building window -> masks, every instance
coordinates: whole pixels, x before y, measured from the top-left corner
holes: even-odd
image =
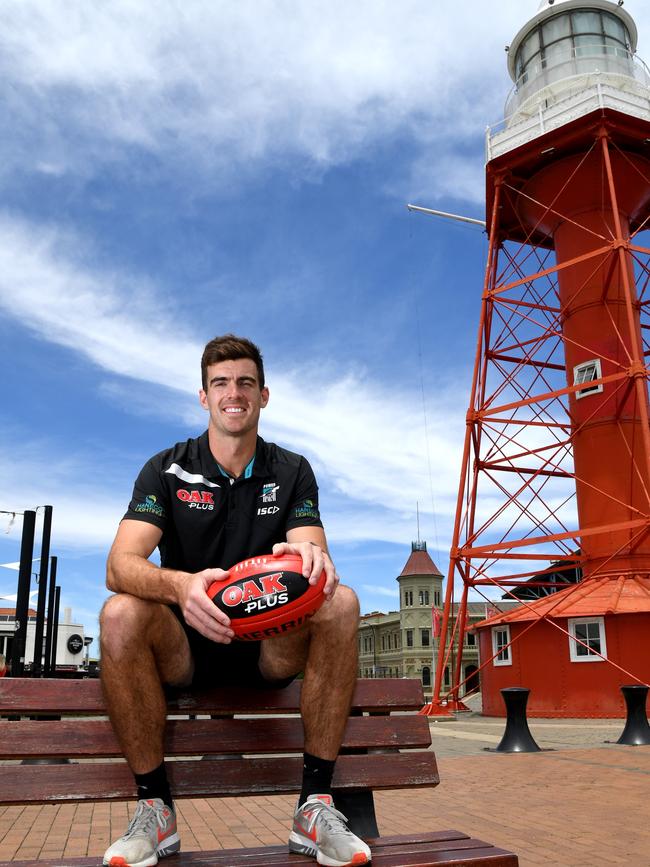
[[[602,372],[600,359],[595,359],[581,363],[573,368],[574,374],[574,385],[591,382],[602,377]],[[602,384],[588,386],[575,392],[576,399],[580,399],[591,394],[599,393],[603,391],[603,386]]]
[[[441,595],[440,591],[436,590],[434,592],[434,606],[436,607],[440,607],[441,603]]]
[[[590,617],[592,618],[569,619],[568,623],[570,636],[569,642],[570,652],[570,658],[572,662],[594,662],[603,661],[602,657],[607,657],[604,619],[601,617]]]
[[[449,667],[445,667],[444,672],[444,683],[445,687],[449,687],[450,683],[450,676]]]
[[[422,667],[422,683],[423,687],[431,687],[431,669],[427,666]]]
[[[427,627],[420,630],[421,634],[421,646],[426,647],[430,646],[430,631]]]
[[[429,605],[429,590],[419,590],[419,605]]]
[[[496,666],[512,665],[511,649],[509,645],[510,641],[510,630],[509,625],[503,625],[492,628],[492,647],[494,656],[493,663]]]
[[[467,646],[472,647],[476,646],[476,635],[473,633],[468,632],[465,636]]]
[[[405,607],[413,606],[413,591],[408,590],[404,592],[404,603]]]
[[[406,632],[406,646],[409,647],[413,647],[413,630],[411,629],[407,629]]]

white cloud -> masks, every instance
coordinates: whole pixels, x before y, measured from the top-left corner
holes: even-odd
[[[409,188],[432,201],[445,195],[480,202],[483,184],[477,184],[476,152],[486,124],[499,122],[510,86],[503,48],[538,7],[535,2],[466,0],[463,4],[433,3],[429,0],[312,0],[306,4],[293,0],[189,0],[146,3],[141,0],[113,0],[105,5],[69,0],[64,17],[57,0],[14,0],[4,4],[0,30],[0,89],[6,125],[14,134],[0,141],[1,166],[8,174],[17,168],[55,175],[96,173],[104,164],[132,160],[134,146],[145,155],[175,159],[178,174],[199,171],[204,184],[280,163],[298,177],[352,159],[398,135],[416,144]],[[629,0],[628,6],[642,33],[650,27],[650,12],[641,0]],[[465,158],[462,150],[469,145],[474,151]]]
[[[466,177],[466,165],[450,156],[450,143],[479,138],[486,121],[498,120],[507,85],[502,48],[521,23],[521,4],[513,0],[496,3],[434,4],[427,0],[380,0],[292,2],[288,0],[244,0],[239,3],[186,0],[182,5],[168,0],[153,4],[124,0],[99,5],[70,0],[64,17],[55,0],[23,0],[5,5],[0,25],[3,50],[0,72],[8,117],[17,134],[3,145],[5,166],[20,166],[52,173],[92,171],[104,162],[125,159],[133,145],[150,154],[172,154],[187,165],[224,169],[289,160],[295,173],[348,160],[397,133],[423,143],[441,165]]]
[[[76,236],[5,216],[0,219],[0,310],[48,341],[67,347],[117,379],[104,389],[114,401],[135,380],[156,386],[167,398],[157,403],[149,388],[137,411],[165,413],[176,422],[179,415],[195,419],[196,365],[200,350],[170,306],[159,303],[148,280],[91,269],[89,252]],[[398,395],[388,394],[367,377],[343,367],[332,367],[326,374],[300,374],[300,386],[294,371],[278,369],[268,373],[273,384],[271,401],[263,417],[263,434],[311,457],[324,491],[335,505],[327,526],[333,540],[385,539],[398,542],[412,535],[417,500],[424,522],[431,500],[421,409],[421,395],[402,389]],[[25,502],[56,501],[58,533],[89,545],[105,545],[123,511],[124,501],[115,502],[100,477],[88,482],[88,468],[95,457],[53,458],[46,443],[33,443],[33,455],[25,455],[19,465],[31,467],[31,485],[25,479],[21,489]],[[431,397],[436,406],[436,420],[429,423],[429,443],[437,507],[445,513],[445,527],[453,510],[459,453],[458,432],[464,429],[464,401],[459,401],[457,388]],[[14,464],[7,461],[5,479],[12,479]]]

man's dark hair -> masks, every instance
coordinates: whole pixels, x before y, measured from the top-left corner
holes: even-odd
[[[230,333],[225,335],[216,337],[206,344],[201,360],[202,389],[207,392],[207,369],[210,365],[229,360],[236,360],[246,358],[252,360],[256,365],[260,389],[264,387],[265,383],[263,360],[260,350],[252,341]]]

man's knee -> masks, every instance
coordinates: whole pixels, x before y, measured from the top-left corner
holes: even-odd
[[[333,597],[321,607],[313,619],[315,625],[323,625],[328,629],[334,627],[343,631],[357,631],[358,627],[360,608],[358,598],[354,590],[346,585],[339,584]]]
[[[133,641],[145,640],[152,624],[160,615],[159,611],[161,607],[159,603],[150,602],[128,594],[119,593],[109,598],[105,603],[100,613],[100,640],[102,647],[106,650],[118,650]]]

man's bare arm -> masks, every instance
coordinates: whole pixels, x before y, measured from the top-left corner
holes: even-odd
[[[107,561],[107,588],[114,592],[128,593],[143,599],[171,604],[179,602],[179,587],[189,579],[190,575],[179,571],[161,568],[147,560],[158,544],[163,532],[155,525],[145,522],[125,519],[120,524]]]
[[[212,582],[226,578],[228,573],[221,569],[208,569],[193,573],[159,567],[147,560],[161,539],[162,531],[155,525],[140,521],[125,519],[120,524],[107,561],[107,588],[114,592],[130,594],[146,600],[179,605],[187,623],[213,641],[228,642],[233,636],[229,618],[214,605],[205,592]]]

